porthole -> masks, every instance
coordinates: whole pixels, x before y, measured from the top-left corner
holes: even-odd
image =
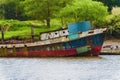
[[[55,33],[56,36],[58,33]]]
[[[62,32],[65,33],[65,31]]]

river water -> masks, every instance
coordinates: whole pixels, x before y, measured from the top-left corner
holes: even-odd
[[[76,57],[58,58],[0,58],[0,80],[120,80],[120,55],[101,55],[98,57]]]

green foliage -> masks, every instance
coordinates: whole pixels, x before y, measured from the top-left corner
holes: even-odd
[[[4,19],[4,15],[5,11],[4,9],[3,2],[0,0],[0,19]]]
[[[111,12],[112,8],[115,6],[120,6],[120,0],[95,0],[93,1],[98,1],[103,2],[107,7],[108,5],[108,11]]]
[[[113,15],[119,15],[120,13],[120,7],[113,7],[112,12]]]
[[[103,25],[98,22],[104,22],[104,16],[107,15],[107,7],[105,7],[102,3],[90,0],[15,0],[17,1],[11,0],[1,0],[0,7],[0,18],[3,19],[11,19],[24,20],[28,19],[35,20],[40,20],[45,23],[46,23],[47,26],[50,27],[51,19],[56,18],[57,18],[61,19],[61,23],[64,24],[65,22],[65,24],[78,21],[83,21],[88,20],[96,22],[94,23],[98,23],[100,24],[98,25]],[[15,26],[17,25],[13,24],[11,25],[15,25]],[[15,30],[14,28],[13,30]]]
[[[69,18],[74,19],[74,22],[79,21],[86,21],[87,20],[97,22],[103,20],[104,20],[105,16],[108,14],[107,9],[106,5],[105,7],[101,2],[98,2],[90,0],[74,0],[74,2],[72,4],[68,5],[64,8],[61,10],[61,17]]]
[[[119,37],[120,39],[120,14],[118,15],[114,15],[111,17],[110,18],[108,21],[109,28],[109,32],[112,36],[117,37]]]
[[[79,21],[83,21],[88,20],[94,22],[94,24],[98,24],[100,26],[104,26],[102,25],[106,24],[104,17],[108,14],[107,9],[101,2],[98,2],[90,0],[0,0],[1,1],[0,6],[0,19],[10,19],[8,20],[1,20],[0,22],[0,26],[3,26],[4,24],[5,30],[5,37],[6,39],[19,36],[19,37],[23,39],[25,38],[29,38],[31,37],[27,35],[30,35],[31,31],[31,25],[34,25],[35,35],[38,35],[39,33],[51,31],[59,29],[61,25],[62,22],[62,24],[66,24]],[[38,20],[36,21],[17,21],[20,20],[25,20],[27,19],[34,20]],[[53,20],[53,18],[55,18],[58,20]],[[59,20],[57,19],[61,19],[61,22]],[[49,27],[51,22],[51,27]],[[1,34],[0,36],[1,38]],[[41,21],[38,21],[39,20]]]
[[[46,20],[46,23],[49,28],[50,26],[50,22],[51,18],[56,17],[60,9],[65,6],[67,1],[71,2],[68,0],[26,0],[22,3],[24,6],[25,14],[33,19],[42,20],[42,21]]]
[[[53,20],[51,21],[52,25],[49,29],[48,27],[44,25],[45,24],[39,21],[25,21],[11,20],[0,20],[0,26],[4,26],[4,28],[5,34],[4,32],[5,36],[5,39],[16,38],[16,37],[22,39],[30,39],[31,37],[31,26],[34,26],[34,33],[38,38],[37,34],[38,35],[43,32],[47,32],[57,30],[61,28],[60,26],[60,22],[57,20]],[[1,36],[0,34],[0,38],[1,40]]]
[[[0,22],[0,26],[4,26],[5,28],[5,30],[13,31],[17,30],[21,30],[21,28],[25,27],[23,28],[28,27],[31,25],[29,21],[25,21],[11,20],[1,20]]]
[[[0,13],[1,11],[2,15],[0,15],[2,18],[8,19],[12,19],[25,20],[26,17],[23,15],[23,6],[19,4],[23,1],[19,0],[1,0],[0,7]]]

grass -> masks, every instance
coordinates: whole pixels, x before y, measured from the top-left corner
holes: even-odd
[[[54,18],[51,22],[51,26],[49,29],[45,24],[45,23],[38,21],[25,21],[11,20],[0,20],[0,26],[3,26],[4,24],[4,31],[5,31],[4,35],[5,39],[9,39],[19,37],[21,39],[27,39],[31,38],[30,34],[31,36],[31,27],[33,24],[34,28],[34,33],[35,35],[39,35],[40,33],[52,31],[57,30],[61,28],[61,25],[59,21],[58,20],[54,20]],[[1,36],[0,34],[0,38],[1,40]]]

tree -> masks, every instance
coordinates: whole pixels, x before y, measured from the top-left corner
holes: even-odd
[[[68,17],[66,18],[70,17],[68,18],[74,18],[76,22],[77,21],[83,21],[87,20],[96,22],[99,21],[103,20],[108,13],[107,11],[107,7],[105,6],[100,2],[98,2],[90,0],[73,0],[75,1],[71,4],[66,6],[66,7],[61,10],[61,17],[66,17],[64,18]]]
[[[3,1],[1,0],[0,1],[0,19],[4,19],[4,11],[5,13],[4,8]]]
[[[120,6],[120,0],[93,0],[95,1],[99,1],[104,3],[104,5],[108,6],[108,11],[111,12],[112,8],[115,6]]]
[[[1,9],[0,7],[0,12],[1,12],[5,19],[13,19],[24,20],[25,18],[25,16],[23,16],[23,6],[20,5],[20,2],[23,0],[14,0],[16,1],[12,0],[1,0],[2,3],[0,5]]]
[[[46,20],[46,23],[49,28],[50,26],[50,22],[51,18],[55,17],[61,8],[65,6],[67,1],[70,1],[68,0],[26,0],[22,3],[24,6],[25,14],[33,19],[42,20]]]
[[[5,3],[5,8],[4,6],[5,10],[5,18],[10,19],[14,19],[23,20],[24,16],[22,15],[23,9],[21,5],[20,4],[20,0],[15,0],[17,1],[11,0],[8,1],[8,0],[7,1],[7,3]]]
[[[111,35],[115,37],[120,38],[120,14],[118,15],[111,15],[113,16],[109,18],[111,19],[106,20],[108,21],[108,27],[109,25],[108,31],[110,34]]]

